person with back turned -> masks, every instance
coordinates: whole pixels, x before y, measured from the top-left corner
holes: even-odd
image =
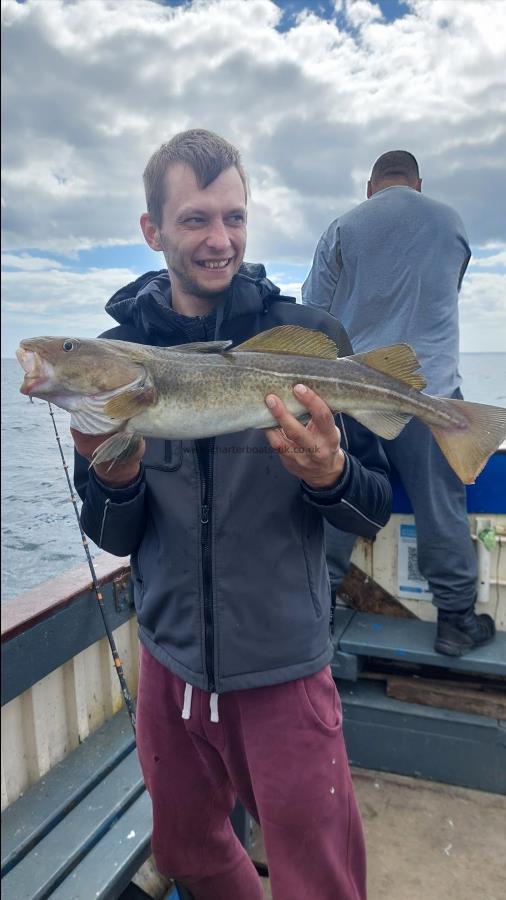
[[[332,413],[315,393],[301,385],[293,388],[311,417],[307,426],[291,416],[277,396],[265,395],[278,426],[195,441],[148,439],[133,458],[88,471],[89,456],[104,438],[72,429],[77,450],[75,484],[83,500],[82,527],[103,549],[118,555],[130,554],[141,645],[136,744],[153,808],[153,852],[160,872],[184,885],[196,900],[261,900],[264,892],[256,870],[232,829],[229,817],[237,798],[262,826],[273,896],[278,900],[314,897],[323,900],[366,900],[365,847],[343,740],[340,701],[331,675],[330,590],[323,543],[323,520],[363,536],[374,536],[389,518],[391,499],[387,462],[377,438],[353,420]],[[118,324],[103,336],[162,347],[194,343],[193,352],[221,350],[212,341],[240,343],[279,325],[297,325],[326,333],[345,354],[351,349],[342,326],[330,314],[298,305],[268,280],[263,265],[245,264],[247,186],[238,150],[218,135],[199,129],[178,134],[153,154],[144,173],[147,207],[140,224],[149,247],[163,253],[168,268],[148,273],[115,294],[106,307]]]
[[[317,245],[312,268],[302,288],[303,304],[329,311],[344,324],[356,353],[400,341],[410,344],[417,354],[430,394],[462,399],[458,366],[459,344],[458,295],[471,254],[462,221],[453,208],[422,195],[417,161],[411,153],[402,150],[386,152],[375,161],[367,188],[367,200],[331,223]],[[398,472],[412,504],[416,525],[419,569],[428,582],[438,611],[435,651],[458,657],[493,638],[496,629],[491,616],[475,613],[477,573],[476,557],[468,525],[465,487],[453,473],[426,425],[413,418],[396,439],[382,442],[387,458]],[[327,556],[333,587],[337,589],[348,567],[355,537],[326,526]]]

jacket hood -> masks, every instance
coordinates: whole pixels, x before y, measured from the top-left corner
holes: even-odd
[[[136,330],[148,336],[151,332],[162,336],[173,331],[176,323],[177,314],[171,309],[171,284],[167,269],[156,271],[150,271],[116,292],[106,304],[106,311],[121,325],[133,326]],[[266,308],[273,299],[289,299],[295,302],[295,298],[281,297],[279,288],[267,278],[265,267],[261,264],[243,263],[232,281],[229,289],[224,296],[220,318],[229,318],[235,315],[242,315]],[[253,292],[247,288],[254,283],[258,289]]]

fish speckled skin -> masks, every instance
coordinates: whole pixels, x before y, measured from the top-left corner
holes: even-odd
[[[428,425],[453,469],[466,484],[473,481],[490,456],[506,437],[506,409],[425,395],[419,390],[426,383],[416,370],[420,367],[412,349],[402,344],[338,359],[335,345],[324,335],[294,326],[283,326],[258,335],[233,350],[224,342],[161,348],[104,339],[82,341],[74,338],[35,338],[22,341],[17,355],[26,373],[21,392],[51,401],[74,413],[74,425],[86,433],[121,432],[102,444],[94,458],[94,464],[127,455],[132,435],[173,439],[192,439],[277,425],[264,400],[269,393],[278,395],[297,418],[307,413],[293,395],[293,386],[302,382],[315,391],[334,412],[345,412],[385,439],[395,438],[413,415]]]
[[[392,408],[437,424],[465,428],[468,420],[446,404],[400,384],[393,386],[391,379],[381,373],[375,373],[375,383],[371,385],[371,370],[348,357],[331,361],[314,358],[252,353],[199,354],[198,364],[193,356],[173,350],[169,360],[155,361],[150,370],[157,398],[154,405],[129,420],[127,430],[155,436],[183,439],[209,436],[252,428],[265,428],[278,424],[264,403],[266,394],[273,393],[280,397],[293,415],[301,417],[307,410],[294,398],[293,387],[301,381],[315,391],[333,411],[343,411],[352,415],[362,409],[364,413],[371,408],[371,397],[375,409],[388,411]]]

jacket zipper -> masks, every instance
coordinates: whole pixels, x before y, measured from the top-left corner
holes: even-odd
[[[209,692],[215,692],[214,652],[214,623],[212,569],[212,540],[211,533],[212,519],[213,463],[214,438],[196,441],[200,472],[201,502],[201,550],[203,593],[205,660]]]

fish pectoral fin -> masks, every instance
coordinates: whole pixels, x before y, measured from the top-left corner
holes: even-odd
[[[111,461],[110,469],[117,462],[126,460],[137,452],[142,437],[134,432],[126,432],[122,431],[114,434],[97,447],[92,456],[90,468],[106,462]]]
[[[396,438],[412,417],[408,414],[374,411],[345,411],[356,420],[371,431],[383,438],[390,439]]]
[[[125,391],[108,401],[104,408],[105,414],[112,419],[129,419],[145,410],[156,402],[156,392],[153,386],[148,384],[143,384]]]
[[[260,352],[315,357],[326,359],[336,360],[338,352],[335,342],[326,335],[321,332],[293,325],[284,325],[259,333],[243,343],[233,348],[233,352]]]
[[[422,390],[426,385],[426,381],[422,375],[416,372],[420,368],[420,364],[413,349],[408,344],[398,343],[363,353],[354,354],[349,359],[368,366],[368,367],[394,378],[417,390]]]
[[[195,352],[208,354],[217,353],[221,353],[231,347],[234,342],[230,340],[224,341],[196,342],[163,348],[169,351],[175,351],[189,353]]]

